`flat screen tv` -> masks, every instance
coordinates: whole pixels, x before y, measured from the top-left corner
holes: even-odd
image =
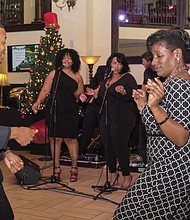
[[[8,53],[8,72],[18,72],[29,71],[29,69],[33,67],[35,63],[35,59],[37,58],[37,54],[39,49],[39,44],[31,44],[27,45],[15,45],[9,46],[7,47]]]

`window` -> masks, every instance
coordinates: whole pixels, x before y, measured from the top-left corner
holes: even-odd
[[[44,28],[44,26],[43,15],[47,12],[51,11],[51,0],[11,0],[3,1],[5,0],[0,0],[0,17],[1,23],[5,26],[7,31],[19,31],[40,30]]]

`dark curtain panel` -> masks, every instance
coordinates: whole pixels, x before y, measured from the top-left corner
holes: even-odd
[[[111,18],[112,16],[111,27],[112,27],[111,30],[111,51],[112,49],[111,53],[118,52],[118,48],[119,36],[119,23],[118,19],[119,9],[120,0],[112,0],[112,10],[111,14],[112,12]]]
[[[177,0],[177,25],[181,27],[181,28],[185,28],[185,22],[186,16],[185,18],[186,14],[187,13],[183,13],[186,11],[186,1],[188,0]]]

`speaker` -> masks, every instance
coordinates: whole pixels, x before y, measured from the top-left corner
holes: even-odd
[[[31,185],[36,184],[40,177],[40,170],[39,165],[38,165],[30,160],[21,155],[18,156],[23,160],[24,166],[24,168],[16,172],[15,175],[17,179],[19,184],[22,185]]]

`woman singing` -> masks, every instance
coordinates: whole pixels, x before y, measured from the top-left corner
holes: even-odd
[[[80,66],[80,58],[77,51],[70,49],[66,48],[59,51],[56,57],[56,70],[54,70],[47,76],[41,91],[36,102],[32,108],[34,112],[38,110],[50,92],[50,96],[46,103],[45,110],[50,139],[50,146],[53,159],[54,157],[54,134],[55,136],[55,146],[55,175],[57,180],[59,180],[61,174],[60,161],[60,157],[61,145],[64,140],[68,148],[71,158],[72,164],[70,181],[73,182],[77,181],[78,175],[77,161],[78,159],[78,143],[77,139],[79,126],[79,113],[77,100],[83,92],[84,87],[82,78],[79,72]],[[56,125],[54,130],[54,113],[56,113]],[[54,103],[52,103],[53,97],[55,97]]]
[[[136,117],[136,109],[135,104],[132,97],[132,90],[137,88],[137,84],[133,76],[129,73],[130,71],[127,60],[124,54],[118,53],[114,53],[108,58],[107,63],[107,68],[109,73],[107,79],[105,79],[103,83],[98,90],[87,89],[87,94],[93,94],[99,103],[102,108],[101,114],[100,125],[100,131],[103,144],[104,145],[107,159],[107,164],[109,168],[110,176],[110,185],[113,186],[118,183],[119,174],[117,171],[117,162],[118,162],[122,172],[123,180],[121,188],[126,189],[131,185],[132,177],[130,174],[129,165],[129,159],[130,155],[129,142],[130,137],[135,125]],[[105,97],[105,102],[103,101]]]

